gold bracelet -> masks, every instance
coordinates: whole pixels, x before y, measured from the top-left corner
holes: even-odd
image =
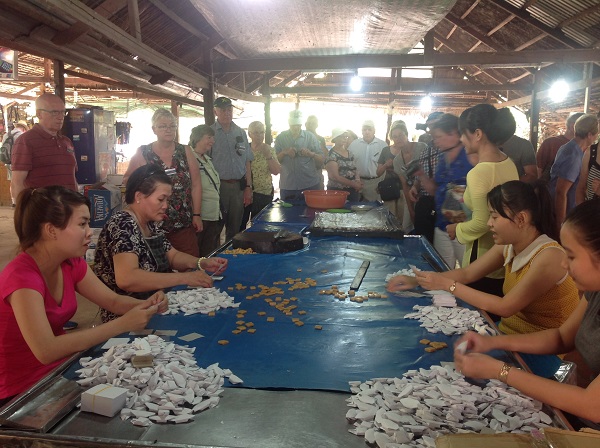
[[[201,262],[207,258],[203,257],[200,257],[202,258],[199,258],[197,262],[197,266],[198,270],[204,271],[204,270],[201,265]]]
[[[504,363],[499,372],[498,377],[497,379],[502,382],[506,384],[507,384],[507,378],[512,366],[506,363]]]

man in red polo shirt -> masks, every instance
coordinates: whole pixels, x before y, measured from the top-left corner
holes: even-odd
[[[36,99],[36,115],[39,119],[39,123],[35,124],[32,129],[24,134],[15,142],[12,153],[12,177],[11,186],[15,199],[23,189],[31,187],[37,188],[52,185],[61,185],[77,192],[78,187],[75,176],[76,166],[76,161],[73,144],[69,138],[60,134],[65,116],[65,105],[61,98],[53,94],[44,93]]]

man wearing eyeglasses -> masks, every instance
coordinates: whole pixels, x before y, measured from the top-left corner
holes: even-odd
[[[246,132],[232,121],[232,103],[230,99],[225,97],[218,97],[214,103],[214,109],[217,120],[211,127],[215,130],[215,140],[210,154],[214,166],[219,175],[221,181],[220,190],[220,198],[224,211],[224,222],[226,229],[226,239],[230,240],[239,231],[245,206],[252,203],[252,191],[251,163],[253,155],[249,148]]]
[[[32,129],[25,133],[15,142],[12,153],[12,175],[11,188],[16,198],[23,189],[30,187],[34,188],[55,185],[61,185],[77,192],[78,187],[75,175],[77,166],[73,144],[69,138],[60,134],[65,116],[65,105],[61,98],[53,94],[44,93],[35,100],[36,112],[39,121]]]

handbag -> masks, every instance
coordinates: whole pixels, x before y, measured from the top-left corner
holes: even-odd
[[[435,197],[429,195],[421,194],[414,207],[414,211],[415,215],[414,220],[414,233],[418,235],[422,235],[431,243],[433,243],[434,231],[436,220]],[[435,174],[433,168],[432,159],[434,156],[432,147],[428,145],[428,153],[426,157],[428,168],[427,175],[429,178],[433,178]]]
[[[380,196],[383,201],[389,201],[398,199],[401,197],[402,187],[399,177],[395,176],[388,176],[378,183],[377,190]]]

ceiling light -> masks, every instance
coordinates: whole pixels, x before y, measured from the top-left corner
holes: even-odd
[[[293,80],[287,84],[287,87],[293,87],[297,85],[298,83],[298,81],[297,80]]]
[[[380,77],[389,78],[391,77],[392,69],[390,68],[359,68],[357,75],[365,77]]]
[[[428,113],[431,111],[432,107],[432,98],[428,95],[423,97],[420,103],[420,108],[421,112]]]
[[[350,83],[350,89],[354,92],[358,92],[361,90],[362,86],[362,79],[357,75],[355,75],[351,78]]]
[[[563,79],[559,79],[551,86],[550,91],[550,98],[555,102],[560,102],[564,100],[569,92],[570,88],[568,83]]]
[[[320,72],[316,74],[315,74],[314,78],[319,79],[325,78],[326,77],[326,73],[324,72]]]

